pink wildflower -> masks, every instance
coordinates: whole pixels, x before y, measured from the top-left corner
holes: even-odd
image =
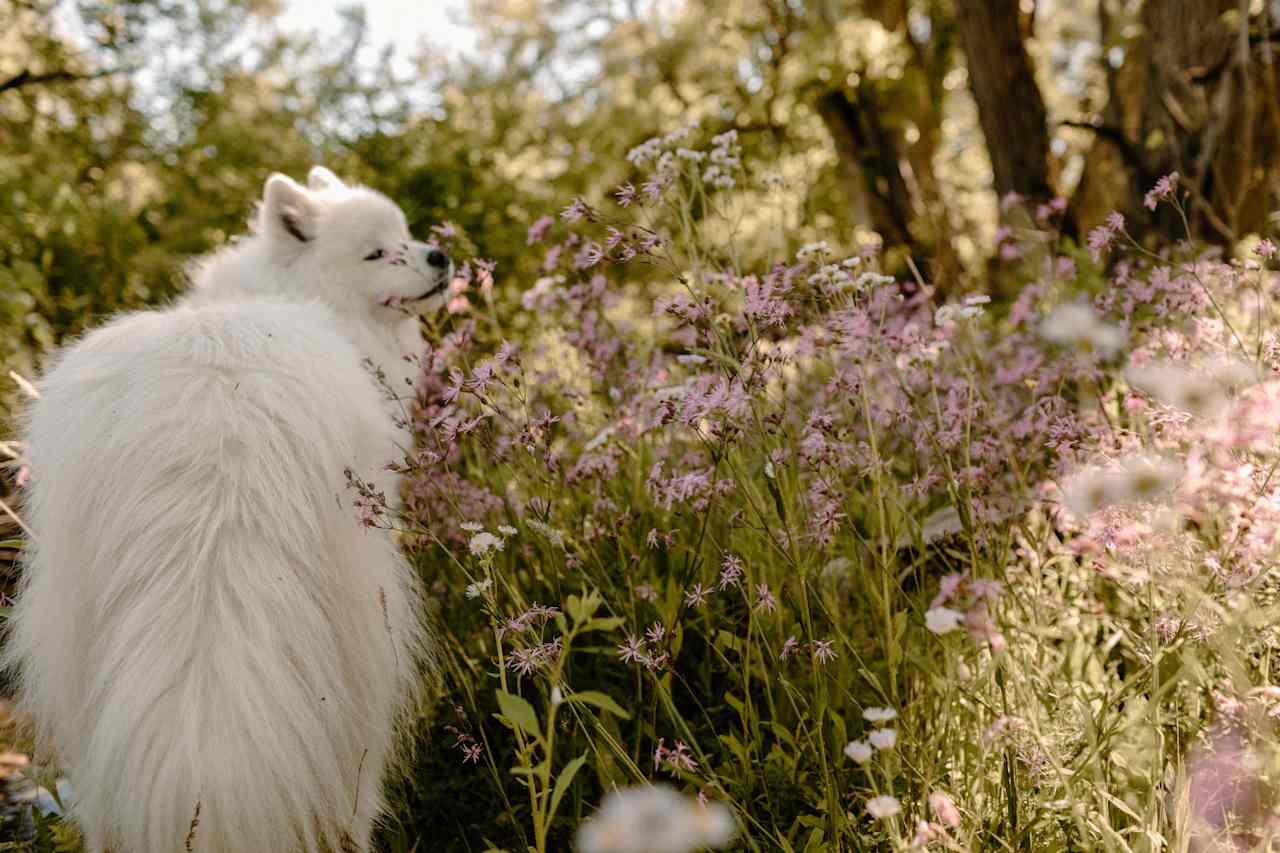
[[[1176,187],[1179,176],[1177,172],[1172,172],[1160,178],[1152,189],[1144,196],[1144,206],[1149,210],[1155,210],[1159,202],[1170,195]]]
[[[531,246],[542,241],[550,228],[555,222],[554,217],[549,215],[545,215],[535,220],[529,227],[527,234],[527,245]]]

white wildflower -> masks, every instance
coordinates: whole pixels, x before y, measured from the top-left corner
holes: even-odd
[[[486,579],[482,581],[470,583],[466,588],[464,594],[467,599],[475,599],[480,597],[492,587],[492,579]]]
[[[1233,391],[1259,380],[1258,372],[1252,367],[1235,359],[1221,359],[1204,362],[1194,369],[1170,362],[1155,362],[1139,366],[1131,365],[1125,370],[1125,379],[1132,386],[1166,405],[1198,416],[1209,417],[1224,412]]]
[[[479,532],[484,529],[482,524],[475,522],[464,522],[459,525],[461,530],[473,533]]]
[[[505,536],[513,536],[518,533],[517,529],[509,525],[499,525],[497,529],[499,533]]]
[[[472,554],[478,556],[483,556],[492,551],[500,551],[504,549],[504,541],[485,530],[474,535],[469,542],[469,549]]]
[[[891,728],[874,729],[868,736],[868,740],[877,750],[888,750],[894,748],[896,744],[896,730]]]
[[[1177,485],[1183,475],[1183,466],[1176,461],[1158,457],[1132,456],[1113,469],[1086,469],[1074,475],[1063,487],[1063,502],[1079,518],[1083,519],[1107,506],[1153,501],[1162,497]]]
[[[868,799],[866,803],[867,812],[875,819],[885,819],[892,818],[901,812],[901,804],[895,797],[884,795]]]
[[[870,760],[874,753],[874,749],[869,743],[862,741],[850,741],[844,748],[844,754],[852,760],[860,764],[865,763]]]
[[[942,607],[928,609],[925,615],[926,626],[930,632],[940,635],[953,631],[960,627],[964,618],[963,614],[950,608]]]
[[[1050,342],[1090,349],[1105,355],[1113,354],[1125,345],[1127,337],[1123,329],[1106,323],[1088,306],[1077,303],[1068,303],[1057,306],[1040,325],[1040,335]]]
[[[805,244],[797,251],[796,256],[798,260],[806,260],[815,255],[825,256],[831,253],[830,245],[825,241],[818,241]]]
[[[894,283],[895,279],[891,276],[885,275],[872,271],[865,271],[859,275],[857,279],[853,281],[853,289],[859,292],[871,289],[877,287]]]
[[[935,323],[940,326],[953,322],[976,319],[985,313],[984,305],[990,302],[990,296],[979,294],[966,297],[961,304],[949,303],[938,308],[935,313]]]
[[[708,847],[717,848],[726,846],[736,834],[737,826],[730,810],[722,803],[710,802],[705,805],[666,786],[658,785],[615,790],[606,796],[599,810],[579,830],[576,848],[583,853],[687,853]]]
[[[889,708],[872,707],[864,710],[862,716],[866,721],[874,723],[886,723],[896,719],[898,715],[895,709]]]

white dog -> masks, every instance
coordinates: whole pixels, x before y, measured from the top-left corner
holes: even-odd
[[[328,170],[316,168],[306,189],[281,174],[270,177],[251,234],[196,267],[193,292],[171,308],[119,316],[60,354],[39,386],[42,394],[29,413],[28,452],[33,477],[23,498],[34,537],[8,640],[8,659],[21,673],[21,695],[45,745],[60,757],[74,788],[73,808],[91,853],[274,853],[367,850],[398,717],[412,697],[424,646],[416,581],[388,532],[360,525],[343,471],[355,471],[397,501],[397,484],[385,469],[407,442],[365,360],[382,369],[390,386],[407,396],[422,342],[416,314],[443,305],[452,265],[439,249],[411,241],[403,213],[376,191],[345,186]]]

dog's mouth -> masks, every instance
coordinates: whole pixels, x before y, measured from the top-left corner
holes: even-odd
[[[406,299],[405,301],[415,302],[425,300],[443,291],[448,285],[448,281],[444,281],[434,286],[417,296]]]
[[[424,301],[444,291],[450,283],[447,278],[434,285],[418,295],[401,297],[397,296],[385,297],[378,300],[379,304],[389,307],[395,307]]]

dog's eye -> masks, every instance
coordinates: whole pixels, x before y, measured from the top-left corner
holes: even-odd
[[[365,257],[364,260],[369,261],[373,261],[381,259],[385,255],[385,251],[382,249],[377,249]]]

